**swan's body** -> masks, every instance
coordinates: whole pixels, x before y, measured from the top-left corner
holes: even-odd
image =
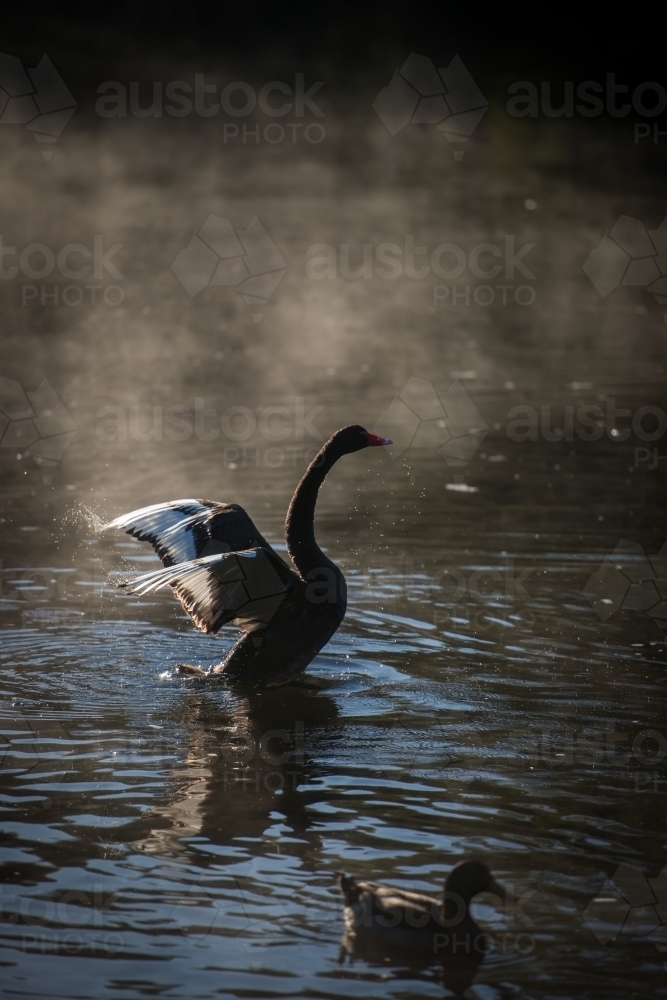
[[[391,443],[354,425],[338,431],[321,449],[298,485],[287,512],[285,534],[288,550],[297,571],[292,570],[261,535],[246,512],[238,505],[191,499],[159,504],[133,511],[112,521],[106,528],[121,528],[138,539],[151,542],[166,568],[144,575],[122,586],[127,592],[143,595],[170,586],[197,627],[207,633],[216,634],[223,625],[235,624],[245,633],[213,673],[254,685],[302,672],[337,630],[346,612],[346,588],[343,573],[320,549],[314,538],[314,511],[319,489],[331,467],[343,455],[370,446]],[[189,671],[204,673],[197,667]]]

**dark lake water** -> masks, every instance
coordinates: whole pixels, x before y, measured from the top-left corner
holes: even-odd
[[[448,996],[442,965],[340,950],[344,927],[335,870],[437,895],[452,864],[472,854],[485,860],[509,894],[504,909],[481,896],[474,907],[492,944],[466,995],[481,1000],[500,998],[655,998],[667,996],[666,679],[667,570],[660,551],[667,536],[663,462],[667,332],[660,305],[642,287],[624,287],[601,299],[582,270],[585,259],[622,213],[657,228],[666,210],[650,181],[632,186],[621,176],[628,145],[536,123],[534,136],[496,111],[455,162],[441,134],[426,129],[393,139],[367,116],[327,120],[327,140],[318,145],[225,147],[199,123],[140,121],[72,126],[45,163],[30,134],[3,136],[3,236],[7,247],[116,244],[122,303],[41,304],[41,280],[18,276],[0,285],[4,324],[1,375],[33,393],[46,378],[74,421],[75,434],[58,463],[36,464],[19,436],[2,449],[0,642],[1,976],[6,997],[403,998]],[[349,599],[346,621],[298,685],[249,694],[176,674],[177,662],[216,664],[234,640],[233,628],[214,640],[196,632],[170,595],[129,599],[113,589],[117,575],[158,565],[150,547],[95,529],[116,514],[157,501],[192,496],[243,503],[267,538],[281,545],[284,511],[307,460],[334,430],[350,421],[380,427],[397,393],[412,401],[414,420],[394,403],[394,437],[406,441],[399,455],[372,450],[343,458],[323,488],[316,521],[318,539],[347,575]],[[443,279],[308,277],[309,249],[325,243],[359,269],[364,245],[407,244],[421,247],[533,245],[525,302],[475,302],[479,278]],[[229,219],[238,232],[258,216],[288,267],[276,291],[259,307],[226,288],[207,287],[190,299],[170,265],[210,214]],[[450,459],[471,431],[477,435],[458,465]]]

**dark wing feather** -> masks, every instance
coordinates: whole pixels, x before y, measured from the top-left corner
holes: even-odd
[[[222,504],[196,499],[185,499],[145,507],[120,516],[106,525],[102,529],[120,528],[140,540],[150,542],[165,566],[169,567],[206,556],[233,551],[240,551],[256,547],[272,552],[269,544],[258,531],[244,509],[235,504]]]
[[[186,562],[147,574],[121,585],[126,592],[141,595],[152,593],[166,586],[170,586],[197,627],[206,633],[216,634],[223,625],[234,623],[245,632],[252,632],[265,627],[279,608],[307,603],[303,584],[273,550],[257,547],[243,551],[212,555]]]

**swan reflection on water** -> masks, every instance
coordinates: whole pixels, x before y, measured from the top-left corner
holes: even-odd
[[[194,691],[177,709],[174,722],[187,727],[189,751],[185,760],[171,773],[178,786],[168,803],[154,809],[143,817],[141,823],[150,822],[151,830],[138,837],[142,849],[154,854],[187,850],[189,838],[206,838],[215,844],[229,844],[239,838],[261,838],[272,823],[272,814],[279,812],[294,832],[308,841],[312,819],[307,806],[334,796],[318,787],[308,788],[316,773],[315,756],[319,745],[335,739],[340,727],[336,702],[313,683],[306,685],[295,682],[270,691],[231,695],[223,705],[203,691],[199,681],[193,681]]]

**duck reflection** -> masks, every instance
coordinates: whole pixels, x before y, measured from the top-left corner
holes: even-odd
[[[457,864],[448,875],[442,900],[363,880],[339,872],[339,885],[345,901],[344,912],[345,930],[341,945],[340,962],[357,957],[386,968],[388,962],[411,971],[423,970],[442,962],[442,984],[459,996],[471,985],[487,950],[487,936],[470,915],[470,903],[480,893],[491,893],[499,901],[505,900],[505,893],[484,863],[478,860],[465,860]]]
[[[317,686],[293,683],[280,688],[244,694],[226,692],[223,704],[215,692],[197,691],[178,710],[178,723],[187,726],[189,750],[186,760],[172,773],[182,783],[167,805],[151,812],[151,832],[138,846],[152,853],[186,849],[191,837],[205,838],[218,845],[262,837],[270,825],[280,822],[305,841],[311,842],[309,804],[331,798],[332,794],[318,787],[308,788],[318,772],[314,760],[326,746],[341,736],[336,702]]]

